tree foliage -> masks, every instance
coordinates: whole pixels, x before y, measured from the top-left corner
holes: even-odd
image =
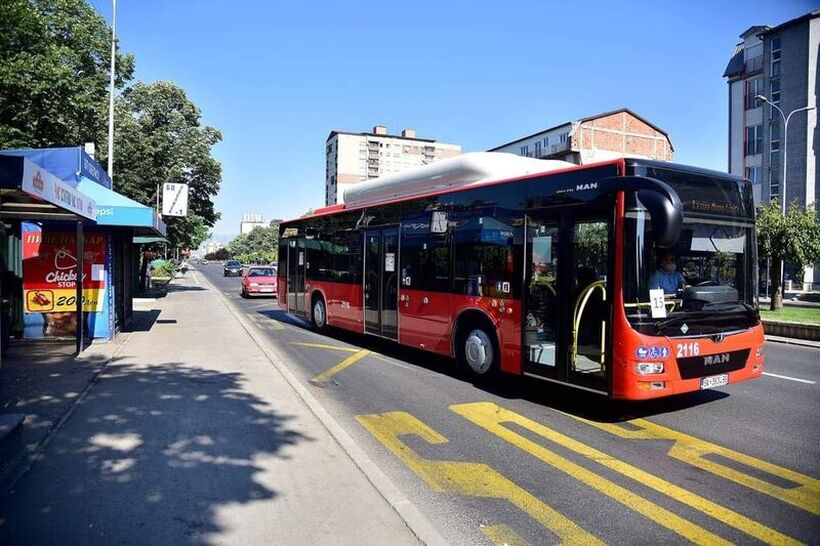
[[[115,136],[114,181],[116,190],[140,202],[152,206],[155,202],[164,182],[189,184],[188,218],[166,218],[170,245],[182,248],[195,248],[207,238],[207,228],[212,227],[219,218],[219,213],[215,211],[212,199],[219,191],[222,175],[221,164],[211,155],[212,147],[222,139],[221,131],[209,126],[202,126],[200,109],[188,99],[183,89],[171,82],[156,82],[151,84],[137,83],[123,92],[115,106]]]
[[[254,262],[268,262],[275,261],[278,256],[279,226],[276,223],[269,227],[256,227],[250,232],[246,234],[241,234],[228,244],[228,250],[234,257],[245,263]]]
[[[79,146],[86,142],[107,143],[111,30],[104,19],[84,0],[0,0],[0,148]],[[181,88],[171,82],[131,83],[134,70],[134,56],[117,52],[115,86],[121,91],[115,101],[115,143],[114,176],[115,190],[147,206],[156,206],[158,189],[164,181],[190,184],[188,218],[166,218],[171,246],[195,249],[207,236],[207,230],[220,218],[211,201],[221,183],[221,164],[211,156],[212,147],[223,138],[218,130],[201,124],[201,112]],[[99,145],[98,162],[107,163],[107,146]]]
[[[220,248],[214,252],[206,254],[204,257],[204,259],[212,261],[222,261],[230,259],[232,257],[228,250],[224,248]]]
[[[110,60],[110,29],[102,18],[85,0],[3,0],[0,18],[0,148],[75,146],[94,141],[100,134],[104,134],[108,119],[107,113]],[[133,77],[134,56],[117,52],[116,87],[121,88]]]
[[[773,265],[771,274],[772,298],[772,309],[782,308],[782,292],[780,284],[780,262],[784,261],[793,264],[797,271],[801,271],[810,264],[820,262],[820,221],[813,204],[804,209],[796,201],[790,205],[785,218],[781,212],[781,207],[777,200],[772,200],[769,204],[758,207],[756,219],[759,257],[769,258]]]

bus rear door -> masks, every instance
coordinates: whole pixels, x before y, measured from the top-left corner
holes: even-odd
[[[288,239],[287,252],[287,308],[289,313],[305,316],[306,313],[305,304],[305,280],[306,262],[307,258],[305,241],[305,237],[293,237]]]

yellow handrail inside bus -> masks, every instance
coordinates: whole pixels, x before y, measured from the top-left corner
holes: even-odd
[[[603,301],[606,301],[606,281],[596,281],[585,288],[581,293],[578,298],[573,317],[573,333],[572,356],[572,362],[573,370],[575,367],[578,350],[578,332],[580,324],[580,320],[588,300],[596,288],[599,288],[602,292]],[[602,328],[601,351],[600,362],[603,366],[605,359],[605,321],[602,321]]]

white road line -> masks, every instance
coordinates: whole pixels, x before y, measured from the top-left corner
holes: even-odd
[[[807,384],[816,384],[816,382],[814,381],[786,376],[767,372],[763,372],[763,375],[794,381]]]

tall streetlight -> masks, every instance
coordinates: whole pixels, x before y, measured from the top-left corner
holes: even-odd
[[[755,99],[759,100],[768,104],[779,112],[784,122],[783,135],[783,178],[781,194],[781,207],[783,216],[785,217],[786,209],[787,157],[787,146],[788,124],[793,114],[804,111],[814,110],[815,106],[806,106],[792,111],[787,115],[776,105],[763,95],[756,95]]]
[[[763,95],[756,95],[754,99],[764,102],[778,111],[784,121],[783,130],[783,177],[781,193],[781,208],[782,214],[785,220],[786,213],[787,193],[786,195],[787,185],[787,150],[788,124],[791,118],[795,113],[812,110],[815,106],[807,106],[793,110],[787,115],[776,105]],[[780,291],[783,296],[785,292],[785,265],[783,260],[781,260],[780,269]],[[774,293],[772,297],[774,300]]]
[[[109,118],[108,137],[108,174],[112,181],[113,187],[113,147],[114,125],[114,98],[115,76],[116,31],[116,0],[112,0],[112,27],[111,50],[110,90]]]

